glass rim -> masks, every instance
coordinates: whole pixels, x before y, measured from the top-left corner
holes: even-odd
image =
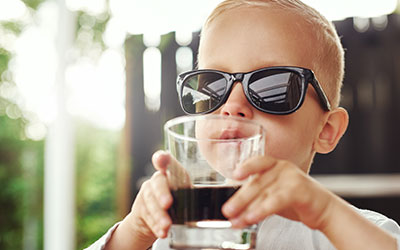
[[[240,142],[247,141],[258,140],[265,136],[266,132],[263,126],[259,123],[255,121],[246,118],[234,116],[229,116],[213,114],[200,114],[198,115],[185,115],[176,117],[169,120],[164,124],[164,131],[167,135],[171,134],[173,136],[178,139],[183,140],[194,142],[200,141],[219,142],[227,142],[225,143],[234,142]],[[207,119],[229,119],[236,120],[240,122],[244,122],[249,123],[260,128],[260,133],[251,136],[240,138],[225,139],[205,138],[200,139],[180,134],[170,129],[171,127],[180,123],[191,121],[201,120],[205,120]]]

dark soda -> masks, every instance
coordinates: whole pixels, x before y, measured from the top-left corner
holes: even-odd
[[[174,224],[190,224],[193,222],[208,220],[228,220],[222,213],[221,210],[222,205],[237,191],[239,187],[224,187],[200,187],[179,189],[171,192],[173,197],[173,203],[168,212]]]

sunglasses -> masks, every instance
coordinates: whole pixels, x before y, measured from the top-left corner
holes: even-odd
[[[323,90],[311,70],[305,68],[281,66],[283,67],[268,67],[245,73],[229,73],[210,69],[188,71],[179,75],[177,79],[177,89],[181,105],[185,113],[190,114],[203,114],[210,113],[216,110],[224,104],[228,98],[235,82],[241,82],[246,97],[253,107],[263,112],[271,114],[283,115],[292,113],[299,109],[304,101],[309,83],[313,86],[320,100],[323,110],[330,111],[330,104]]]

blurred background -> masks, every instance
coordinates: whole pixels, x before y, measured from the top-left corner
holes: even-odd
[[[49,250],[69,250],[87,247],[107,231],[107,229],[126,215],[141,184],[153,171],[150,161],[153,152],[163,147],[163,125],[166,120],[182,114],[176,94],[175,81],[177,73],[192,69],[195,64],[200,28],[207,15],[220,0],[176,0],[170,1],[150,0],[0,0],[0,249]],[[319,10],[334,22],[346,51],[346,73],[342,105],[350,112],[350,126],[340,145],[333,153],[317,156],[311,174],[329,188],[358,207],[379,211],[400,222],[400,165],[397,157],[400,152],[400,57],[400,18],[397,0],[366,1],[359,0],[339,1],[306,0],[305,2]]]

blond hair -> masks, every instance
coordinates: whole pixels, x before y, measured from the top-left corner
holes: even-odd
[[[282,10],[287,11],[302,16],[305,22],[313,28],[307,31],[314,35],[316,44],[311,63],[311,68],[315,73],[321,84],[330,102],[332,107],[338,107],[340,100],[340,92],[344,75],[344,51],[335,28],[332,23],[317,11],[311,7],[297,0],[225,0],[218,5],[209,16],[203,27],[204,32],[213,20],[226,11],[240,7],[276,7]]]

